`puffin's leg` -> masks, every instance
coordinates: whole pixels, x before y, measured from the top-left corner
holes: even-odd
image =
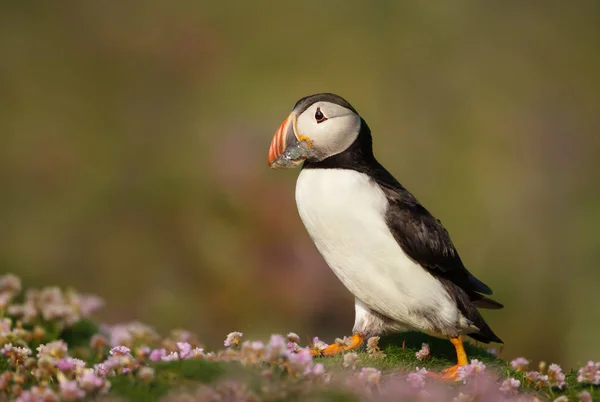
[[[444,370],[439,374],[433,374],[432,372],[433,376],[446,380],[453,381],[459,381],[458,372],[458,368],[469,364],[468,359],[466,354],[461,336],[459,336],[454,338],[450,338],[451,343],[453,344],[456,350],[457,358],[457,364],[451,367]]]
[[[348,346],[341,346],[335,343],[329,345],[320,353],[312,349],[311,352],[314,355],[332,356],[342,352],[358,348],[364,343],[364,337],[360,334],[356,333],[349,338],[350,342]]]

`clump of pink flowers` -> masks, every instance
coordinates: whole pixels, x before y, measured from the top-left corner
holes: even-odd
[[[524,371],[528,368],[530,361],[523,357],[518,357],[511,361],[510,364],[512,368],[518,371]]]
[[[419,360],[423,360],[429,358],[430,354],[430,348],[428,344],[427,343],[423,343],[421,348],[420,350],[416,352],[415,357]]]
[[[584,383],[596,385],[600,385],[600,362],[587,361],[589,362],[578,370],[577,381],[581,383]]]
[[[484,374],[487,366],[477,359],[472,359],[468,365],[462,366],[458,368],[458,375],[460,380],[465,384],[471,381],[475,380],[480,377]]]

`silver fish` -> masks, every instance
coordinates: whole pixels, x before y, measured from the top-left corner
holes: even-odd
[[[297,166],[302,163],[305,159],[311,155],[312,151],[310,146],[307,141],[302,140],[286,148],[285,150],[271,165],[272,168],[291,168]]]

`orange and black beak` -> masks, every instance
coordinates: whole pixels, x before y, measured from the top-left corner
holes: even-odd
[[[301,137],[297,134],[296,127],[297,122],[295,113],[293,111],[283,122],[275,134],[270,145],[268,159],[269,167],[275,169],[296,167],[304,161],[304,158],[300,157],[291,159],[283,154],[288,150],[288,148],[299,145]]]

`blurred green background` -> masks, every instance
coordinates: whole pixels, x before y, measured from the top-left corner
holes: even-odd
[[[372,127],[378,159],[445,224],[468,267],[495,290],[495,297],[507,307],[484,315],[505,343],[504,358],[520,355],[574,366],[591,359],[599,360],[600,220],[600,2],[404,2],[331,1],[257,2],[203,1],[42,2],[4,1],[0,6],[0,271],[21,275],[26,284],[70,286],[105,297],[107,304],[100,318],[109,323],[138,319],[164,331],[177,327],[192,329],[210,346],[219,346],[227,333],[236,329],[252,336],[291,331],[327,339],[349,334],[353,323],[353,299],[322,261],[298,218],[294,198],[296,171],[269,171],[266,160],[271,136],[299,97],[328,90],[348,98]]]

